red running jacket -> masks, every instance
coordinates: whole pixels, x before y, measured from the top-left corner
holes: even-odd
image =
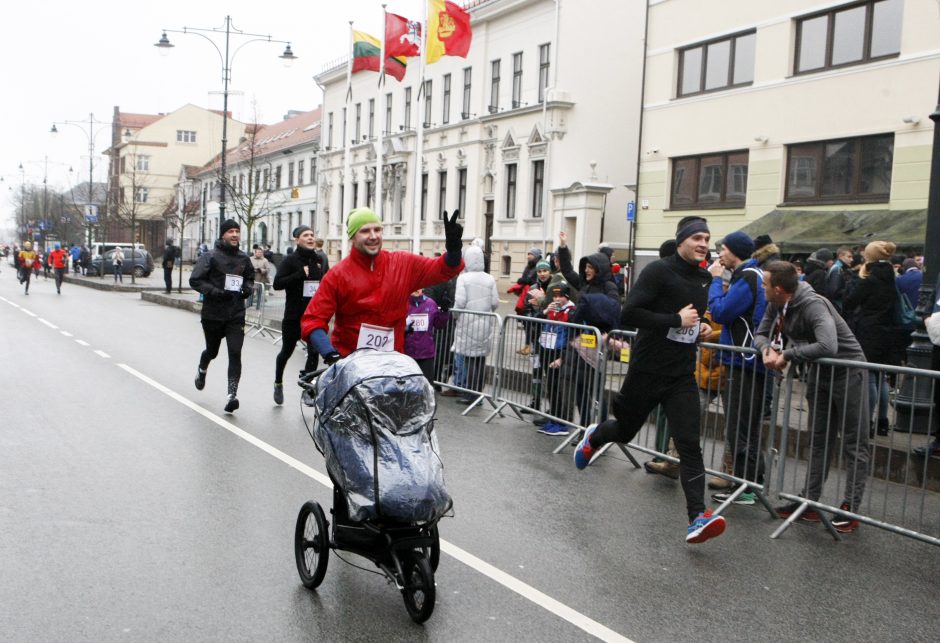
[[[405,325],[410,293],[418,289],[447,281],[460,273],[464,266],[463,260],[456,268],[447,266],[443,257],[431,258],[404,252],[381,251],[376,257],[371,257],[353,248],[349,255],[325,274],[316,293],[311,299],[301,319],[301,336],[305,342],[313,330],[321,329],[329,333],[329,322],[335,316],[331,344],[343,357],[356,350],[361,323],[394,329],[395,350],[404,354]]]
[[[59,250],[54,250],[49,253],[49,262],[53,268],[59,268],[57,269],[67,268],[67,258],[66,260],[67,252],[63,249],[57,249]]]

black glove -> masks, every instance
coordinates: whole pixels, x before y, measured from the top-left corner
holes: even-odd
[[[323,356],[324,363],[329,366],[333,365],[333,364],[341,359],[341,355],[337,351],[333,351]]]
[[[241,299],[245,299],[249,298],[252,294],[253,288],[247,285],[242,285],[239,293]]]
[[[453,211],[453,216],[449,219],[446,211],[443,212],[444,227],[446,240],[445,244],[445,248],[448,253],[459,253],[462,248],[462,244],[463,226],[458,222],[459,214],[459,209]]]

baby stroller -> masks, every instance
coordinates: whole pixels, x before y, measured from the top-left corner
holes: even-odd
[[[363,349],[356,351],[327,369],[303,377],[299,383],[303,390],[301,409],[307,429],[325,460],[333,486],[332,526],[317,501],[307,501],[301,508],[296,523],[294,547],[297,567],[303,585],[311,590],[319,586],[325,575],[330,550],[350,552],[371,560],[401,592],[409,615],[418,624],[431,617],[435,602],[434,575],[440,556],[437,522],[453,506],[443,482],[443,469],[433,424],[436,407],[433,390],[414,360],[399,353]],[[308,423],[304,407],[312,408],[312,422]]]

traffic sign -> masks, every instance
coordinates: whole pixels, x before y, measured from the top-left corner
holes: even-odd
[[[628,222],[636,220],[635,219],[636,205],[634,201],[630,200],[627,205],[626,218]]]

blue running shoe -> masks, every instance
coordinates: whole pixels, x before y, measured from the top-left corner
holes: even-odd
[[[720,535],[724,532],[726,526],[726,522],[723,516],[714,516],[710,509],[703,513],[701,513],[692,521],[688,527],[686,542],[690,544],[698,544]]]
[[[576,467],[581,471],[588,466],[596,450],[590,443],[589,438],[597,428],[597,424],[592,424],[587,427],[583,437],[575,449],[574,454],[574,462]]]
[[[567,428],[560,424],[552,422],[548,422],[538,431],[541,433],[552,436],[567,436],[570,432]]]

